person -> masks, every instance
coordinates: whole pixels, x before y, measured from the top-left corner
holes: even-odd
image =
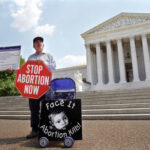
[[[69,121],[67,116],[63,111],[61,112],[51,113],[48,117],[50,120],[50,124],[51,124],[50,128],[53,129],[61,130],[65,130],[67,126],[69,123]]]
[[[53,72],[55,70],[56,66],[55,60],[53,59],[52,55],[48,54],[50,53],[45,53],[44,50],[44,41],[43,37],[35,37],[33,40],[33,46],[35,50],[35,53],[29,56],[28,61],[30,60],[34,60],[38,62],[39,62],[43,61],[51,72]],[[30,124],[32,129],[30,133],[25,137],[28,139],[30,139],[38,136],[39,130],[40,115],[39,111],[40,113],[40,102],[44,99],[46,98],[46,94],[44,95],[38,99],[35,100],[30,98],[29,101],[29,106],[31,114]]]

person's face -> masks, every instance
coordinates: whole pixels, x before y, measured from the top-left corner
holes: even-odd
[[[44,43],[40,40],[36,40],[33,44],[33,46],[35,49],[37,54],[41,53],[42,52],[44,47]]]
[[[68,117],[64,114],[66,113],[62,112],[60,113],[55,115],[53,119],[53,123],[55,127],[59,130],[63,129],[64,131],[69,122],[68,121]]]

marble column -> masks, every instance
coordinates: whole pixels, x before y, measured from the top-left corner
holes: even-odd
[[[137,55],[136,50],[135,41],[134,37],[130,37],[129,40],[130,38],[130,43],[131,53],[132,61],[133,75],[133,82],[139,81],[139,75],[138,68]]]
[[[126,81],[125,65],[124,54],[124,53],[121,39],[117,39],[117,43],[118,53],[119,65],[120,79],[120,83],[125,83]]]
[[[111,42],[110,41],[106,41],[107,57],[108,71],[109,82],[107,83],[112,84],[114,83],[114,78],[113,65],[113,60],[112,53]]]
[[[91,83],[92,84],[93,84],[92,75],[92,60],[91,56],[92,58],[91,53],[90,44],[87,44],[85,45],[86,49],[86,54],[87,68],[87,81]]]
[[[102,51],[100,45],[100,43],[96,43],[96,52],[97,62],[97,66],[98,80],[98,85],[102,85],[103,83],[103,74],[102,70],[103,72],[102,67]]]
[[[146,80],[150,80],[150,58],[148,46],[146,33],[145,35],[144,33],[141,37],[142,37],[142,44],[143,48],[144,62],[145,66]]]

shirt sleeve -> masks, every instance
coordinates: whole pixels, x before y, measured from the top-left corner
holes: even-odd
[[[48,67],[52,72],[55,71],[56,67],[56,63],[53,57],[53,55],[52,57],[49,53],[48,57],[49,55],[49,63]]]
[[[31,55],[30,55],[27,60],[28,61],[30,61],[31,60],[33,56]]]

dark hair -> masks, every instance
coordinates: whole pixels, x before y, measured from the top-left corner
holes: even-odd
[[[43,42],[44,41],[43,37],[36,37],[33,39],[33,43],[37,42],[35,41],[38,40],[39,40]]]

